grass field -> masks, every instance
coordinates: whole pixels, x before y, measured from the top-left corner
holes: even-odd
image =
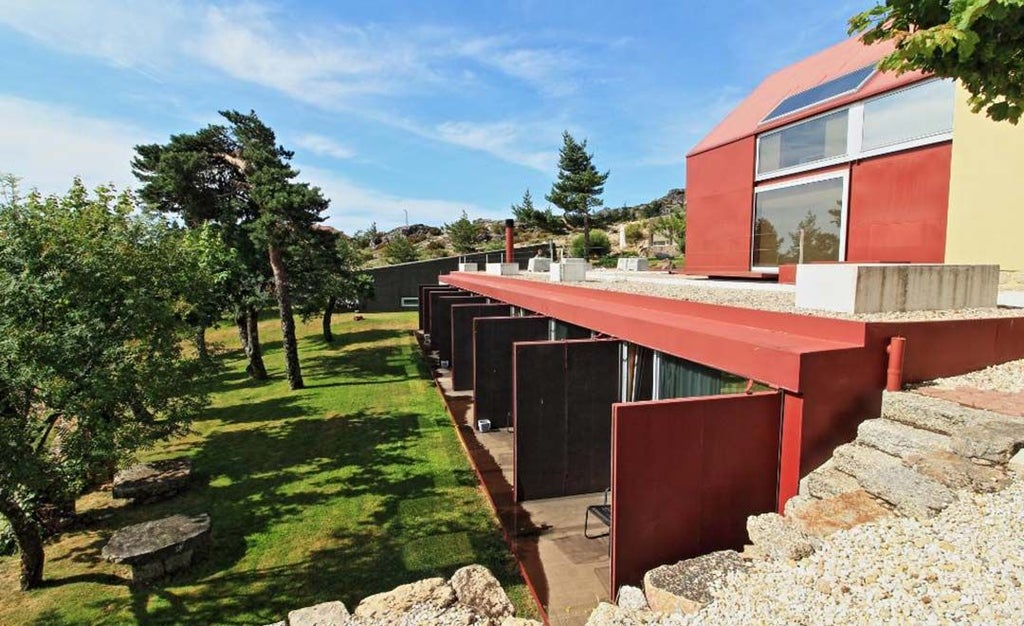
[[[351,609],[365,596],[425,577],[450,574],[460,566],[476,562],[486,565],[499,577],[523,616],[532,613],[531,603],[428,374],[417,355],[410,329],[415,325],[415,313],[369,315],[358,323],[349,315],[336,317],[334,346],[317,336],[318,322],[300,327],[300,349],[307,389],[290,393],[284,376],[278,320],[260,324],[271,380],[259,384],[247,379],[233,327],[211,332],[210,339],[220,346],[220,373],[212,384],[212,404],[194,427],[194,433],[144,452],[143,459],[189,456],[204,482],[170,501],[134,507],[115,503],[106,490],[85,495],[78,503],[84,522],[47,545],[46,587],[27,593],[17,592],[17,558],[0,558],[0,624],[263,624],[282,619],[289,610],[328,600],[342,600]],[[213,546],[208,558],[190,570],[141,590],[128,587],[118,567],[100,560],[100,548],[116,528],[176,513],[210,513],[213,525]]]

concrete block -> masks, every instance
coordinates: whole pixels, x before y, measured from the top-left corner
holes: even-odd
[[[796,287],[796,304],[798,308],[816,309],[847,313],[862,313],[995,307],[997,302],[999,270],[998,265],[894,264],[843,264],[805,264],[797,266]]]
[[[648,267],[648,259],[643,257],[622,257],[617,260],[617,269],[623,271],[647,271]]]
[[[585,259],[565,258],[559,263],[553,263],[550,267],[550,278],[552,282],[581,282],[586,280],[586,273],[590,268],[589,264]]]
[[[544,257],[531,257],[528,262],[528,271],[533,272],[550,272],[551,259]]]
[[[517,263],[486,263],[486,273],[501,276],[508,276],[517,275],[519,272],[519,267]]]
[[[458,272],[479,272],[479,263],[458,263]]]

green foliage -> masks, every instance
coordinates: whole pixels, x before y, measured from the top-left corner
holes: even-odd
[[[511,210],[518,226],[525,229],[533,229],[552,234],[562,234],[566,231],[564,223],[554,215],[550,208],[543,211],[536,209],[533,203],[531,193],[528,188],[524,193],[521,204],[511,204]]]
[[[584,241],[589,240],[591,210],[602,205],[601,195],[610,172],[599,173],[593,163],[593,155],[586,152],[587,141],[577,142],[566,130],[563,134],[563,145],[560,150],[558,175],[546,199],[563,210],[567,217],[572,216],[582,219]]]
[[[1024,2],[1020,0],[887,0],[849,19],[850,33],[861,33],[865,44],[894,39],[897,48],[880,62],[879,69],[900,72],[922,70],[939,76],[958,79],[971,95],[970,104],[975,113],[983,109],[992,120],[1006,120],[1016,125],[1024,108],[1024,15]]]
[[[246,380],[244,355],[239,351],[217,354],[220,375],[210,382],[211,406],[196,419],[190,434],[153,448],[143,460],[190,455],[196,472],[208,478],[173,499],[137,507],[112,505],[109,492],[94,492],[79,501],[83,525],[48,544],[50,583],[27,596],[0,587],[0,624],[15,626],[34,624],[264,624],[329,597],[353,607],[365,597],[428,576],[450,576],[458,567],[475,562],[487,566],[499,579],[522,614],[532,602],[425,367],[410,331],[416,324],[415,313],[367,314],[361,322],[344,315],[336,329],[347,340],[330,345],[318,339],[318,324],[300,325],[298,332],[310,384],[299,400],[284,387]],[[108,534],[127,525],[184,512],[208,512],[218,530],[210,554],[192,571],[136,589],[118,580],[120,567],[94,558]],[[280,321],[269,317],[259,324],[267,345],[267,367],[278,372],[283,366]],[[17,559],[0,558],[0,580],[10,580],[17,573]],[[211,341],[225,344],[234,338],[233,327],[211,331]],[[178,599],[186,599],[187,615]]]
[[[363,263],[362,255],[349,238],[330,228],[314,228],[296,245],[289,248],[289,263],[292,268],[294,289],[293,293],[299,312],[305,320],[335,307],[352,308],[371,295],[373,285],[372,278],[360,271]]]
[[[416,261],[419,257],[418,252],[415,247],[411,244],[406,236],[400,234],[396,234],[389,239],[384,248],[384,256],[387,261],[392,264],[396,264]]]
[[[474,251],[481,233],[480,225],[469,220],[465,211],[462,211],[460,218],[450,224],[444,224],[444,229],[448,236],[454,250],[458,253],[468,253]]]
[[[94,472],[156,440],[183,433],[206,400],[195,384],[201,373],[198,362],[184,354],[181,341],[189,327],[185,319],[196,311],[193,297],[216,289],[218,271],[190,271],[184,268],[212,268],[223,251],[199,238],[183,245],[181,233],[164,220],[139,211],[131,195],[100,187],[91,196],[77,179],[66,196],[44,198],[34,192],[22,200],[10,178],[0,206],[0,499],[32,514],[41,504],[75,496]]]
[[[651,226],[655,232],[665,235],[669,240],[670,243],[675,243],[679,245],[681,252],[685,246],[686,222],[686,215],[684,212],[674,211],[653,221]]]
[[[625,238],[628,245],[635,246],[644,241],[647,237],[647,233],[641,223],[635,222],[625,225]]]
[[[608,235],[602,231],[596,230],[590,232],[589,251],[590,255],[586,254],[586,241],[584,235],[578,235],[571,240],[570,250],[573,257],[586,258],[591,255],[600,257],[608,254],[611,249],[611,244]]]

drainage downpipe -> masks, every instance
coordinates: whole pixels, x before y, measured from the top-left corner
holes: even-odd
[[[514,219],[505,219],[505,263],[515,263],[514,250]]]
[[[890,338],[890,342],[886,349],[888,356],[888,363],[886,375],[886,391],[901,391],[903,380],[904,360],[906,341],[904,337],[895,336]]]

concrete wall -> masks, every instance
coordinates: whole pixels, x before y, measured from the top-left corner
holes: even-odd
[[[1024,246],[1021,241],[1024,230],[1024,177],[1021,172],[1024,161],[1024,123],[1015,127],[1007,122],[993,122],[981,113],[975,114],[970,111],[965,90],[958,85],[954,115],[954,132],[949,199],[948,233],[946,241],[946,261],[954,263],[972,263],[999,264],[1004,271],[1024,271]]]
[[[437,283],[439,276],[457,271],[460,257],[447,257],[368,269],[366,272],[374,279],[375,296],[363,303],[362,310],[372,312],[414,310],[416,306],[402,307],[400,300],[404,297],[416,299],[420,285]],[[527,245],[515,248],[515,257],[521,269],[525,269],[529,259],[536,255],[538,249],[548,252],[548,243]],[[468,262],[478,262],[482,265],[486,260],[499,261],[503,254],[503,250],[464,255]]]

